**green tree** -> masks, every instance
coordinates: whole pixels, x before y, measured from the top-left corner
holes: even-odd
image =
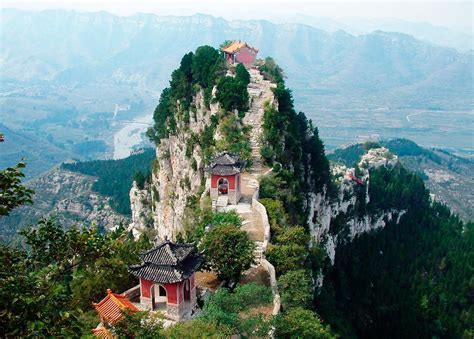
[[[247,85],[235,77],[225,76],[220,79],[217,84],[217,89],[216,98],[222,106],[226,111],[231,111],[235,109],[239,111],[244,111],[248,109],[248,105],[249,97],[247,89]]]
[[[137,283],[126,271],[129,264],[138,262],[138,253],[150,247],[151,243],[145,236],[137,242],[123,233],[123,229],[105,234],[98,232],[96,228],[85,228],[81,230],[74,228],[66,230],[53,220],[44,218],[33,228],[24,230],[20,233],[25,239],[24,243],[29,251],[21,251],[0,245],[0,297],[2,301],[0,312],[0,327],[6,337],[26,337],[30,336],[49,337],[76,337],[83,333],[82,320],[89,326],[90,322],[83,312],[90,310],[91,302],[100,300],[107,287],[114,286],[124,291]]]
[[[105,324],[113,334],[114,333],[118,338],[151,338],[162,339],[167,338],[162,332],[163,328],[162,324],[165,317],[160,313],[156,312],[152,313],[148,311],[144,311],[133,313],[127,311],[123,313],[124,318],[122,320],[112,325],[109,324]]]
[[[236,67],[235,72],[237,73],[236,74],[235,78],[244,85],[247,86],[250,82],[251,78],[249,73],[246,68],[243,64],[239,63]]]
[[[165,338],[174,339],[205,339],[209,338],[214,339],[223,339],[232,337],[233,331],[229,328],[223,325],[217,325],[216,323],[203,320],[204,319],[195,319],[190,321],[180,322],[173,326],[169,327],[162,332]]]
[[[141,171],[137,171],[134,175],[133,179],[136,183],[138,188],[143,190],[146,179],[146,178]]]
[[[281,298],[282,306],[286,309],[297,307],[301,307],[305,308],[310,307],[313,299],[313,292],[311,276],[309,272],[300,268],[299,270],[290,271],[278,278],[278,286],[281,292]]]
[[[209,323],[214,323],[231,329],[236,333],[242,334],[246,332],[246,336],[254,337],[267,336],[270,329],[270,323],[259,316],[253,316],[251,312],[247,313],[250,309],[271,303],[273,298],[271,290],[269,287],[252,283],[242,285],[238,285],[232,292],[225,288],[218,289],[205,303],[200,318]]]
[[[242,272],[249,268],[254,261],[253,252],[255,248],[254,242],[250,240],[246,232],[231,224],[221,224],[212,228],[204,237],[201,245],[205,255],[208,266],[217,272],[220,279],[225,281],[229,284],[237,282]]]
[[[276,238],[274,242],[268,246],[266,255],[268,260],[274,264],[276,269],[277,273],[282,274],[300,268],[304,262],[308,253],[307,245],[309,241],[309,237],[305,232],[304,228],[299,226],[294,226],[286,229],[280,234]]]
[[[210,46],[202,46],[197,48],[195,52],[194,57],[192,61],[192,76],[194,82],[200,85],[204,88],[208,88],[213,86],[217,75],[222,71],[222,65],[223,61],[221,57],[219,52],[214,48]]]
[[[19,162],[16,166],[7,168],[7,169],[0,171],[0,216],[8,216],[11,210],[26,203],[32,203],[32,199],[33,191],[22,185],[21,180],[24,176],[22,170],[25,166],[25,162]]]
[[[240,127],[240,122],[235,114],[228,114],[222,118],[219,125],[219,129],[223,138],[216,143],[216,148],[220,151],[227,150],[239,154],[240,158],[246,160],[250,163],[252,159],[252,151],[250,141],[250,136],[249,136],[251,128],[247,126]]]
[[[293,308],[284,313],[277,316],[275,323],[276,327],[275,335],[279,338],[323,339],[331,339],[336,337],[331,331],[330,327],[328,325],[324,325],[318,315],[312,311],[297,307],[298,308]]]

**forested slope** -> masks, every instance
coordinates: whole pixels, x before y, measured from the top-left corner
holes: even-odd
[[[366,149],[380,145],[388,148],[390,151],[399,156],[400,162],[409,170],[415,172],[422,178],[432,194],[434,194],[436,200],[445,204],[464,221],[474,220],[474,162],[469,159],[459,157],[441,149],[430,149],[422,147],[412,141],[405,139],[391,139],[374,142],[369,142],[365,144],[357,144],[344,148],[335,150],[332,154],[328,154],[328,158],[332,161],[350,166],[357,162]]]
[[[100,160],[84,162],[66,163],[61,166],[62,168],[70,171],[77,172],[87,175],[97,177],[97,181],[93,185],[93,190],[105,196],[110,197],[110,203],[112,208],[119,213],[127,215],[131,213],[130,208],[129,190],[135,177],[143,184],[143,180],[149,176],[152,161],[155,157],[155,152],[151,149],[147,149],[144,153],[138,154],[119,160]]]

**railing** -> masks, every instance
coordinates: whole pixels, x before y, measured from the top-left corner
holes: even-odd
[[[126,297],[131,301],[137,299],[135,298],[140,298],[140,285],[137,285],[127,290],[121,294]]]

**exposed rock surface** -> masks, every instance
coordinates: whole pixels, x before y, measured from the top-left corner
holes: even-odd
[[[396,223],[405,212],[396,210],[382,211],[374,215],[367,213],[360,217],[353,212],[357,201],[355,190],[357,186],[362,186],[365,192],[365,204],[369,203],[370,169],[382,166],[389,168],[397,164],[398,158],[383,147],[369,150],[361,159],[358,165],[362,172],[362,176],[356,177],[354,168],[338,165],[332,166],[332,173],[338,188],[338,197],[332,200],[328,198],[326,193],[310,193],[308,202],[309,212],[308,224],[313,242],[325,244],[326,251],[333,264],[337,245],[345,241],[350,241],[362,233],[384,227],[388,221],[396,220]]]
[[[195,97],[192,107],[196,114],[191,118],[187,128],[182,128],[177,134],[161,140],[156,149],[156,159],[152,173],[152,182],[146,190],[140,190],[134,185],[130,194],[132,206],[132,222],[130,226],[132,230],[139,231],[146,227],[153,227],[160,238],[175,239],[178,234],[183,231],[182,220],[188,198],[199,193],[205,187],[204,164],[202,151],[199,145],[192,143],[192,152],[187,154],[188,141],[192,134],[199,135],[203,132],[204,128],[209,125],[211,116],[217,114],[219,110],[219,104],[211,104],[209,110],[204,103],[203,91],[199,91]]]
[[[4,229],[5,237],[13,236],[17,229],[36,223],[42,217],[50,215],[54,215],[63,226],[68,227],[74,224],[90,225],[95,224],[105,228],[109,229],[122,223],[125,225],[129,222],[129,218],[114,211],[110,206],[107,198],[100,195],[92,190],[92,186],[96,179],[93,177],[84,175],[57,168],[50,171],[27,184],[31,188],[35,191],[33,206],[24,206],[13,211],[10,217],[0,219],[0,227]],[[5,225],[17,225],[14,229]],[[7,229],[12,230],[8,235]],[[16,223],[15,220],[22,221]]]
[[[210,117],[219,112],[219,104],[213,104],[208,110],[204,104],[203,94],[199,91],[194,99],[192,107],[196,110],[195,118],[191,120],[187,128],[178,128],[176,135],[163,139],[157,147],[157,157],[153,172],[151,186],[146,190],[139,190],[135,185],[131,191],[130,196],[132,203],[132,229],[139,230],[151,226],[150,218],[153,218],[153,227],[161,238],[176,239],[177,234],[183,231],[182,220],[188,198],[198,193],[204,196],[209,182],[205,180],[203,156],[199,145],[194,145],[191,156],[187,151],[187,143],[192,133],[199,135],[210,122]],[[334,261],[336,248],[339,243],[350,241],[359,234],[383,227],[389,220],[398,220],[404,211],[389,211],[358,216],[354,211],[358,199],[355,193],[355,187],[361,186],[365,192],[363,199],[365,204],[369,203],[369,169],[383,166],[390,167],[395,165],[399,159],[385,148],[370,149],[361,159],[358,166],[362,173],[357,177],[354,169],[338,166],[332,169],[339,190],[336,198],[329,198],[326,193],[309,193],[306,204],[309,214],[308,221],[312,243],[323,243],[330,259]],[[251,81],[248,87],[250,98],[250,108],[242,122],[253,127],[250,139],[252,149],[253,165],[248,174],[256,181],[263,172],[260,151],[260,138],[262,131],[264,108],[265,102],[277,106],[271,89],[276,86],[263,78],[258,70],[250,69]],[[214,138],[219,139],[220,135],[216,131]]]

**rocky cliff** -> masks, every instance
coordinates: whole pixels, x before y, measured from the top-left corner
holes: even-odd
[[[182,220],[188,199],[203,190],[205,185],[203,152],[199,144],[195,143],[193,136],[202,134],[205,128],[210,126],[211,117],[219,112],[219,103],[213,103],[207,108],[204,101],[204,94],[201,89],[193,98],[191,109],[194,113],[186,126],[178,122],[178,134],[162,139],[156,148],[156,158],[153,168],[151,182],[144,190],[139,190],[135,185],[131,188],[130,196],[132,211],[132,223],[130,227],[136,231],[149,227],[153,227],[161,238],[175,239],[178,233],[183,231]]]
[[[333,264],[337,245],[346,241],[351,241],[359,234],[384,227],[388,221],[396,220],[397,224],[405,211],[393,209],[386,211],[379,211],[375,214],[369,213],[360,214],[356,213],[356,205],[360,203],[367,205],[370,201],[369,189],[370,181],[370,171],[381,167],[392,168],[397,165],[399,159],[384,147],[369,150],[361,159],[357,166],[361,175],[355,176],[356,169],[336,164],[332,164],[332,173],[337,189],[337,199],[330,199],[325,192],[321,193],[309,193],[308,201],[309,213],[308,224],[312,242],[325,244],[324,245],[329,258]],[[364,193],[358,196],[357,191]]]
[[[132,220],[131,229],[136,232],[152,226],[161,238],[176,239],[177,235],[183,231],[183,215],[190,199],[200,199],[206,196],[205,156],[199,141],[205,133],[212,132],[211,138],[218,142],[222,137],[220,125],[224,111],[216,99],[216,87],[214,86],[210,100],[211,104],[206,106],[205,93],[201,88],[192,98],[189,110],[191,118],[186,123],[179,99],[175,103],[176,132],[160,139],[156,149],[156,157],[150,184],[141,191],[135,184],[130,193],[130,198],[132,205]],[[404,212],[395,209],[366,213],[358,212],[358,206],[369,204],[370,170],[382,167],[393,168],[399,160],[385,148],[372,149],[362,157],[356,169],[333,165],[331,178],[337,193],[327,194],[328,185],[317,178],[319,174],[314,172],[320,157],[327,161],[324,154],[313,153],[313,149],[307,149],[313,144],[309,143],[301,148],[304,153],[301,158],[306,160],[298,165],[294,161],[288,165],[288,171],[294,171],[297,166],[303,166],[301,173],[309,177],[302,178],[307,191],[302,193],[304,209],[307,216],[306,222],[311,235],[311,243],[316,244],[323,244],[330,259],[333,263],[337,245],[355,238],[358,234],[382,227],[390,220],[398,220]],[[248,85],[250,107],[243,119],[237,119],[235,124],[240,126],[251,125],[251,132],[248,137],[254,160],[268,162],[268,157],[260,155],[264,148],[271,148],[275,153],[278,148],[285,149],[292,141],[284,138],[285,131],[276,131],[275,138],[283,145],[277,145],[263,136],[270,127],[269,121],[265,122],[265,115],[275,114],[277,120],[282,120],[281,128],[293,129],[291,118],[287,119],[279,109],[292,109],[291,93],[285,99],[284,88],[278,80],[278,76],[264,78],[263,71],[251,69],[251,81]],[[300,131],[302,140],[298,146],[308,140],[315,140],[320,143],[319,137],[311,132]],[[276,155],[273,160],[273,165],[287,166]],[[262,150],[256,145],[263,141]],[[306,124],[305,120],[298,114],[299,119]],[[297,157],[287,153],[284,157]],[[268,71],[269,72],[275,72],[276,67]],[[233,75],[228,69],[227,75]],[[254,165],[250,171],[256,170]]]
[[[42,217],[50,215],[54,215],[65,227],[69,227],[74,224],[85,225],[97,225],[106,229],[109,229],[122,223],[125,225],[129,222],[128,216],[122,215],[112,209],[107,198],[93,191],[92,187],[96,179],[95,177],[85,175],[58,168],[56,168],[29,182],[27,186],[35,191],[34,202],[32,206],[27,205],[16,210],[9,216],[0,220],[1,238],[2,241],[7,241],[14,236],[17,230],[35,223]]]

